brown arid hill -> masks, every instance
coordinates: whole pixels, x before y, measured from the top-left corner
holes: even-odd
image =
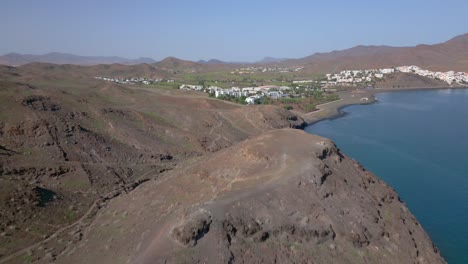
[[[115,64],[105,64],[82,66],[84,65],[62,64],[40,63],[30,63],[16,67],[0,65],[0,76],[7,74],[14,74],[21,72],[20,79],[24,81],[43,79],[48,81],[59,80],[82,79],[88,79],[94,77],[141,77],[157,79],[170,79],[175,77],[179,74],[227,71],[231,70],[236,66],[224,64],[223,65],[211,64],[204,64],[172,58],[168,58],[158,63],[152,64],[139,64],[135,65]]]
[[[86,65],[109,64],[119,63],[120,64],[131,64],[152,63],[156,62],[152,59],[148,58],[130,59],[119,57],[114,56],[110,57],[98,56],[80,56],[71,54],[63,53],[51,52],[53,53],[42,54],[44,55],[35,55],[12,53],[7,54],[0,56],[0,65],[18,66],[30,63],[39,62],[45,63],[62,64]]]
[[[457,71],[468,72],[468,33],[456,37],[446,42],[433,45],[420,45],[413,47],[368,46],[359,46],[349,49],[324,53],[318,53],[304,58],[285,61],[283,64],[288,65],[305,65],[305,71],[317,73],[326,73],[337,72],[342,70],[359,69],[370,69],[392,67],[406,65],[416,65],[425,69],[436,71]]]
[[[180,93],[176,90],[128,88],[90,78],[74,78],[50,80],[18,68],[3,67],[1,75],[10,76],[0,82],[0,259],[44,239],[64,227],[75,222],[88,213],[92,213],[97,200],[101,197],[110,197],[127,192],[145,180],[159,178],[164,172],[189,159],[225,148],[249,137],[273,129],[289,127],[300,127],[304,125],[301,118],[283,109],[270,106],[258,106],[246,107],[209,98],[205,95]],[[37,251],[37,256],[42,258],[47,252]],[[28,74],[28,80],[24,80],[23,74]],[[66,73],[71,70],[59,69]]]
[[[449,86],[447,83],[441,80],[426,77],[411,73],[404,73],[398,72],[392,74],[386,75],[383,79],[376,82],[374,86],[376,88],[422,88],[437,87],[444,88]]]
[[[69,80],[82,79],[87,80],[90,78],[101,76],[102,77],[143,77],[156,79],[161,78],[171,78],[172,74],[153,65],[147,64],[130,65],[116,64],[104,64],[88,66],[65,64],[61,65],[57,64],[43,63],[32,63],[16,67],[9,67],[10,72],[20,74],[19,79],[23,81],[27,81],[32,80],[36,82],[40,79],[48,81],[61,80]],[[4,73],[7,71],[1,71],[0,74]],[[9,66],[0,66],[4,68]]]
[[[6,80],[12,78],[18,77],[20,76],[17,69],[14,67],[10,66],[0,65],[0,79],[2,80]]]
[[[339,151],[333,143],[326,139],[297,130],[285,129],[266,132],[211,155],[204,156],[192,163],[170,172],[160,181],[152,181],[126,196],[116,198],[101,211],[83,234],[82,240],[67,249],[55,259],[57,263],[294,263],[445,263],[419,223],[409,211],[393,189]]]
[[[240,65],[238,64],[229,64],[214,60],[209,63],[196,62],[185,60],[180,59],[173,57],[169,57],[153,65],[157,67],[171,73],[193,73],[208,72],[225,71],[229,71],[234,69]]]
[[[273,106],[243,106],[210,98],[201,93],[131,86],[127,87],[84,77],[75,66],[42,64],[44,75],[33,66],[0,67],[0,225],[0,263],[196,263],[294,263],[444,263],[429,237],[395,192],[378,178],[344,155],[330,141],[293,128],[302,128],[305,124],[302,118],[289,111]],[[106,75],[96,70],[95,75]]]

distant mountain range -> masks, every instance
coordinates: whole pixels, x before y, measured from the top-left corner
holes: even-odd
[[[266,57],[262,58],[264,59],[254,62],[228,62],[215,59],[211,59],[207,61],[205,60],[201,60],[197,61],[198,63],[207,64],[260,64],[279,63],[288,60],[287,58],[282,58]]]
[[[201,60],[197,61],[197,63],[206,64],[234,64],[230,62],[227,62],[215,59],[211,59],[207,61],[205,60]]]
[[[361,45],[348,49],[323,53],[317,53],[303,58],[295,59],[280,59],[267,57],[262,60],[255,63],[266,65],[273,64],[276,66],[297,66],[304,67],[303,71],[313,73],[330,73],[353,69],[367,69],[391,67],[406,65],[416,65],[425,69],[436,71],[448,71],[450,70],[468,72],[468,33],[453,38],[443,43],[431,45],[419,45],[411,47],[371,46],[365,46]]]
[[[6,65],[17,66],[35,62],[59,64],[91,65],[104,64],[111,64],[115,63],[124,64],[128,64],[155,63],[156,61],[150,58],[129,59],[120,57],[113,56],[109,57],[99,56],[81,56],[70,54],[53,52],[42,55],[35,55],[12,53],[7,54],[0,57],[0,64]]]
[[[150,58],[130,59],[118,57],[98,57],[82,56],[60,53],[50,53],[43,55],[26,55],[11,53],[0,57],[0,64],[16,66],[36,62],[59,64],[93,65],[100,64],[125,64],[129,65],[146,63],[156,67],[179,72],[195,72],[232,69],[243,64],[286,66],[299,66],[304,67],[303,71],[313,73],[329,73],[349,69],[366,69],[390,67],[405,65],[416,65],[428,70],[443,71],[451,70],[468,72],[468,33],[453,38],[443,43],[432,45],[419,45],[412,47],[368,46],[357,46],[349,49],[324,53],[317,53],[300,59],[290,59],[267,57],[254,63],[242,62],[229,62],[213,59],[207,61],[201,60],[196,62],[169,57],[159,62]]]
[[[265,57],[261,60],[256,62],[256,63],[263,64],[274,63],[278,63],[288,60],[287,58],[279,58],[269,57]]]
[[[443,43],[432,45],[419,45],[412,47],[371,46],[357,46],[349,49],[338,51],[334,51],[327,53],[318,53],[299,59],[294,59],[281,62],[286,65],[303,65],[306,71],[322,73],[335,72],[348,69],[366,69],[390,67],[405,65],[416,65],[428,70],[443,71],[451,70],[468,72],[468,33],[453,38]]]

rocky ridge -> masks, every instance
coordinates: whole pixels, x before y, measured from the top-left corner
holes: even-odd
[[[413,215],[409,211],[393,189],[340,152],[333,143],[326,139],[297,130],[285,129],[267,132],[205,157],[193,163],[170,172],[163,181],[147,183],[128,195],[111,201],[105,209],[99,213],[80,242],[56,258],[58,263],[82,261],[96,263],[115,263],[116,259],[124,263],[444,263],[436,248]]]
[[[304,263],[445,263],[428,236],[394,191],[375,176],[341,153],[331,141],[292,128],[302,128],[305,124],[302,118],[291,112],[274,106],[241,106],[196,95],[179,94],[175,91],[118,86],[87,78],[58,77],[57,68],[47,78],[25,69],[0,68],[0,76],[6,76],[0,85],[0,263],[82,263],[257,263],[261,262]],[[68,72],[65,66],[58,70]]]

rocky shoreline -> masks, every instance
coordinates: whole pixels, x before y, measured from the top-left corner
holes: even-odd
[[[296,129],[277,129],[260,134],[173,171],[161,181],[152,181],[126,196],[118,197],[110,202],[95,218],[81,241],[57,257],[56,263],[114,263],[116,258],[126,263],[445,263],[438,251],[419,223],[393,189],[357,163],[340,152],[331,141]]]

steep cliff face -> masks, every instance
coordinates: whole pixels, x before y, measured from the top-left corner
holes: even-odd
[[[267,132],[215,153],[200,158],[170,172],[163,180],[147,183],[129,194],[112,200],[87,227],[78,241],[67,246],[55,261],[59,263],[83,262],[88,263],[445,263],[423,229],[392,188],[340,152],[329,140],[294,129],[282,129]]]

